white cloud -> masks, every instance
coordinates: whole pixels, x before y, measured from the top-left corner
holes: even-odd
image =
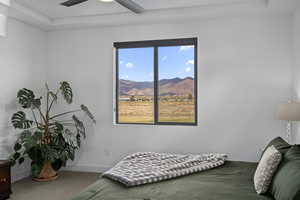
[[[186,51],[191,49],[195,47],[192,45],[188,45],[186,46],[181,46],[179,50],[179,52]]]
[[[132,68],[133,67],[133,63],[128,62],[126,65],[127,68]]]
[[[186,68],[186,72],[188,72],[192,70],[190,69],[192,68],[188,67]]]
[[[121,64],[123,64],[125,62],[121,60],[120,63]]]
[[[127,79],[130,77],[127,75],[124,77]]]
[[[186,65],[194,65],[194,60],[188,60],[186,63]]]
[[[162,61],[168,60],[166,59],[169,57],[165,56],[162,58]]]

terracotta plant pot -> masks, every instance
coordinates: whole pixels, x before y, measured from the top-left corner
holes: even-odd
[[[57,179],[58,178],[58,174],[57,173],[52,167],[51,163],[49,161],[45,161],[44,164],[44,165],[38,177],[34,177],[33,179],[34,181],[43,182],[52,181]]]

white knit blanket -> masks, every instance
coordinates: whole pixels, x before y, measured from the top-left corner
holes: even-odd
[[[198,172],[207,170],[223,165],[227,159],[227,155],[223,154],[211,154],[189,155],[183,155],[163,153],[143,152],[139,152],[126,157],[122,160],[114,167],[104,173],[103,176],[114,180],[122,183],[129,187],[134,186],[161,181]]]

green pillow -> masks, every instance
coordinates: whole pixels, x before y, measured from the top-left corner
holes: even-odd
[[[267,149],[269,148],[267,147],[273,146],[280,152],[283,154],[284,154],[288,151],[291,146],[291,145],[286,142],[285,140],[280,137],[278,137],[276,138],[269,142],[269,143],[265,148],[262,153],[262,156],[266,150]]]
[[[290,148],[284,155],[283,159],[275,175],[274,175],[272,183],[270,189],[271,194],[273,195],[276,200],[299,200],[300,198],[300,146],[295,145]]]

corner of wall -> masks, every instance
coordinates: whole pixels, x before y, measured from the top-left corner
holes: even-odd
[[[300,101],[300,56],[299,58],[300,52],[300,2],[296,3],[296,7],[293,18],[293,92],[294,100],[299,101]],[[294,139],[295,143],[300,143],[300,125],[298,121],[293,131]]]
[[[39,91],[39,88],[43,87],[46,78],[46,50],[47,46],[46,39],[46,33],[38,28],[27,24],[9,17],[7,25],[7,37],[0,37],[0,58],[1,62],[0,85],[0,90],[2,94],[0,98],[0,159],[7,159],[11,153],[13,144],[16,139],[16,135],[17,131],[10,125],[10,120],[12,113],[16,112],[18,108],[16,102],[16,94],[17,90],[23,87],[32,88]],[[30,163],[25,163],[21,166],[16,166],[12,168],[12,180],[13,182],[29,176],[30,174]]]

